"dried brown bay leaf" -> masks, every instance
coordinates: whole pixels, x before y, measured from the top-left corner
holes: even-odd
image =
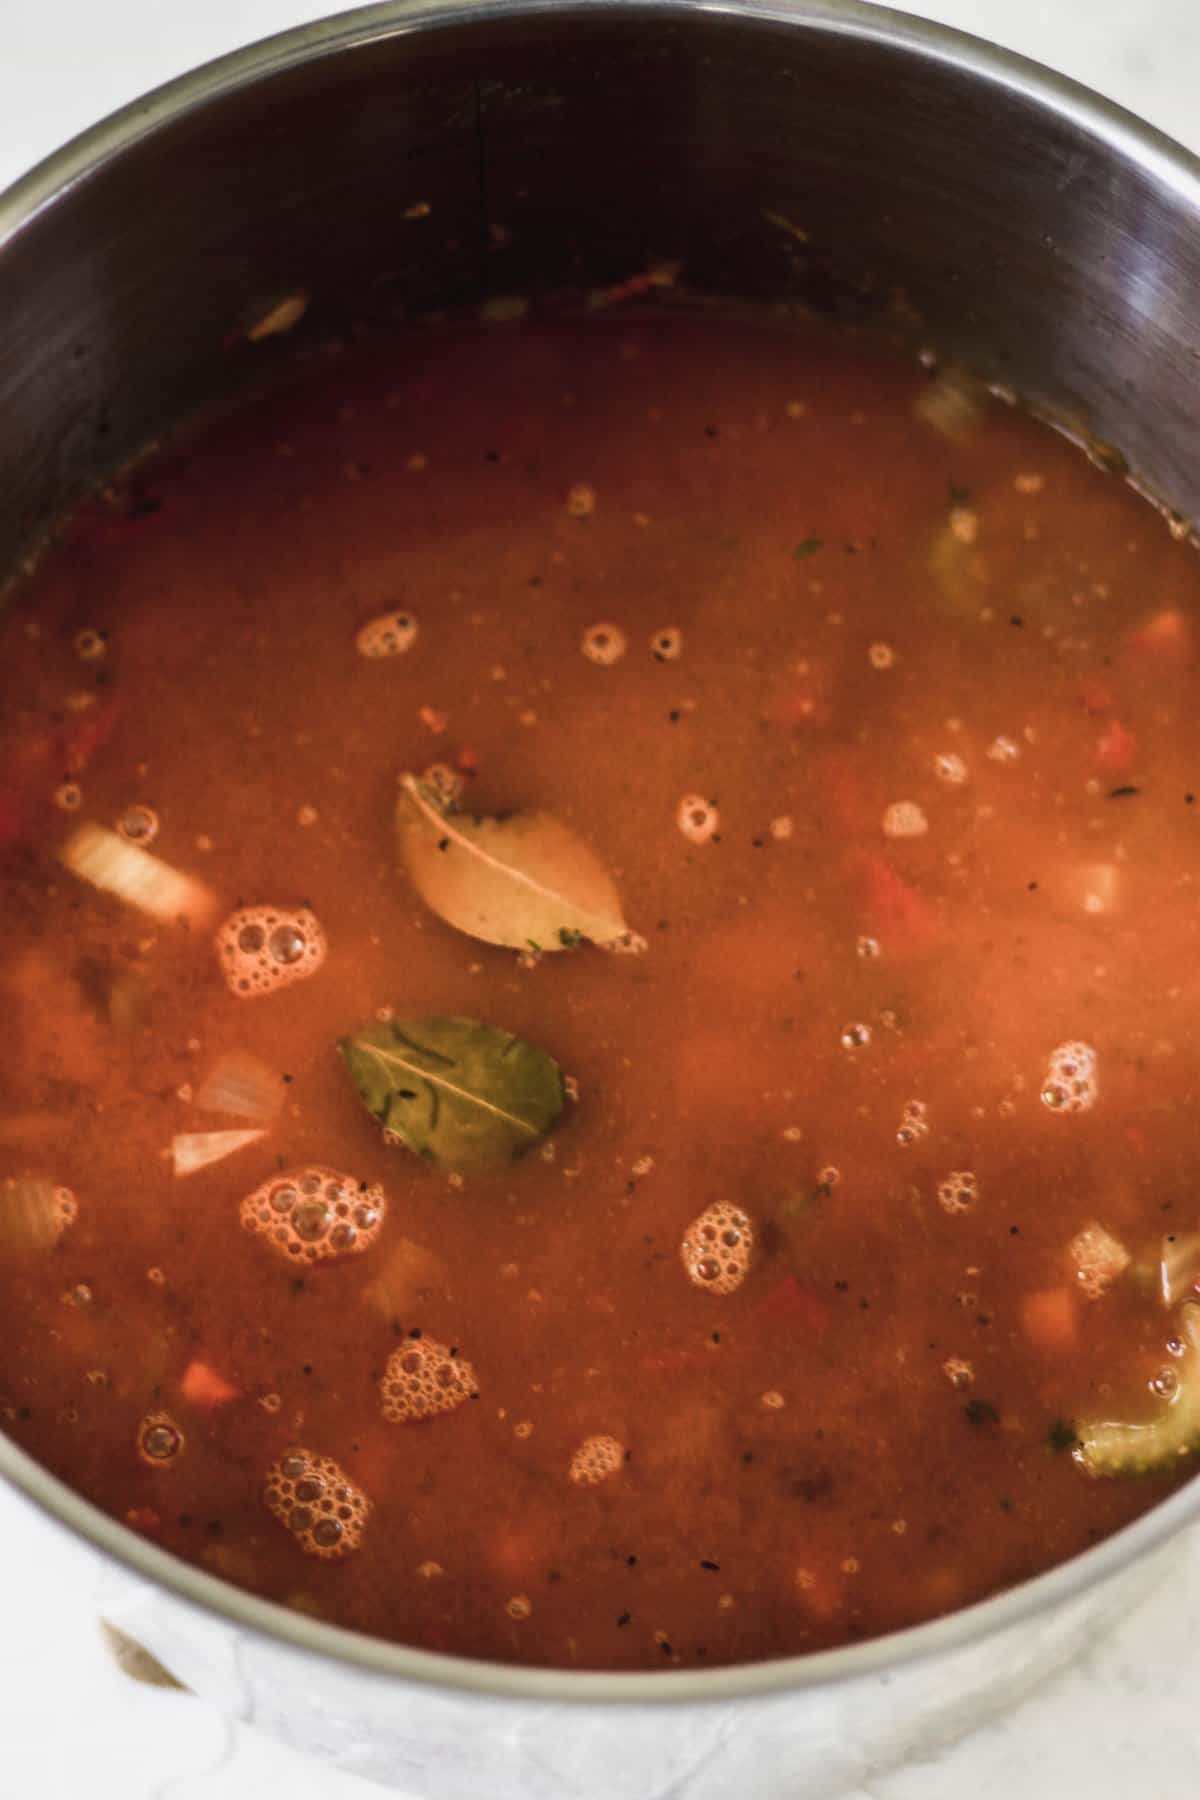
[[[594,851],[573,829],[543,811],[518,812],[503,818],[477,818],[447,811],[433,788],[409,774],[401,776],[396,815],[400,859],[420,896],[435,913],[454,928],[483,941],[522,950],[546,952],[574,947],[584,940],[614,948],[634,947],[614,881]]]

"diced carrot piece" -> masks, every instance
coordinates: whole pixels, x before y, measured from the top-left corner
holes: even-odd
[[[37,822],[54,815],[51,805],[51,791],[63,772],[55,764],[55,739],[48,733],[33,733],[4,749],[3,777],[0,781],[0,846],[18,841],[27,835]]]
[[[822,1334],[832,1321],[831,1307],[814,1288],[799,1281],[795,1275],[788,1274],[770,1291],[756,1309],[754,1316],[785,1332],[809,1336]]]
[[[1083,678],[1080,685],[1082,698],[1085,709],[1091,716],[1099,716],[1113,711],[1116,701],[1110,687],[1098,678],[1089,676]]]
[[[1126,773],[1133,767],[1136,755],[1136,737],[1118,720],[1113,718],[1097,744],[1094,758],[1097,766],[1109,773]]]
[[[9,787],[0,788],[0,848],[17,840],[21,834],[23,822],[23,810],[18,795]]]
[[[781,695],[775,707],[774,715],[776,723],[788,727],[802,727],[811,725],[818,717],[819,700],[811,681],[801,681]]]
[[[1191,631],[1188,621],[1182,612],[1174,608],[1167,608],[1153,615],[1136,629],[1129,638],[1130,646],[1169,660],[1180,660],[1191,653]]]
[[[843,1606],[845,1598],[845,1581],[840,1573],[830,1568],[813,1565],[813,1559],[802,1561],[794,1575],[794,1592],[797,1599],[810,1614],[821,1621],[830,1618]]]
[[[488,1543],[486,1553],[488,1564],[499,1575],[514,1581],[527,1577],[545,1564],[549,1544],[553,1541],[545,1520],[532,1518],[520,1523],[508,1521],[493,1534]]]
[[[1038,1349],[1047,1352],[1065,1351],[1074,1345],[1077,1333],[1077,1310],[1075,1297],[1068,1286],[1060,1286],[1050,1289],[1031,1292],[1022,1297],[1019,1310],[1021,1324],[1027,1338]]]
[[[711,1349],[675,1345],[662,1347],[648,1351],[641,1358],[642,1368],[653,1374],[677,1374],[696,1370],[711,1363]]]
[[[237,1397],[239,1390],[208,1365],[198,1360],[193,1360],[185,1370],[180,1383],[181,1393],[191,1404],[205,1408],[214,1407]]]
[[[862,860],[867,915],[889,951],[924,948],[940,936],[937,918],[931,904],[880,855],[867,853]]]
[[[128,1510],[124,1515],[125,1521],[131,1528],[146,1535],[155,1535],[160,1531],[162,1522],[160,1516],[154,1509],[146,1507],[136,1507]]]
[[[85,713],[64,733],[62,745],[62,762],[67,773],[76,776],[84,772],[92,757],[110,740],[120,715],[120,703],[114,700],[96,706]]]

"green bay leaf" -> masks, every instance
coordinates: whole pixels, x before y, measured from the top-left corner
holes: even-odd
[[[454,1172],[505,1166],[542,1139],[560,1115],[565,1097],[561,1071],[548,1053],[495,1026],[467,1018],[431,1017],[373,1023],[339,1042],[338,1048],[362,1102],[387,1133],[439,1168]]]
[[[395,814],[400,858],[412,883],[427,905],[450,926],[485,942],[523,950],[535,944],[542,953],[569,949],[585,939],[600,945],[619,945],[631,939],[615,883],[596,853],[571,827],[544,811],[518,812],[500,819],[449,813],[429,786],[408,773],[401,777]]]

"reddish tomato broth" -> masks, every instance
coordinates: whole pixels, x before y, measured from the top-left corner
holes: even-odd
[[[4,1429],[68,1482],[169,1549],[252,1590],[363,1631],[460,1654],[586,1668],[721,1664],[840,1644],[956,1608],[1072,1555],[1154,1503],[1187,1461],[1138,1482],[1090,1476],[1071,1453],[1079,1420],[1161,1411],[1178,1320],[1156,1293],[1161,1236],[1195,1229],[1196,1085],[1197,563],[1148,506],[1047,430],[991,401],[942,430],[929,373],[854,337],[684,316],[615,317],[438,332],[364,344],[171,448],[74,521],[0,624],[6,696],[1,734],[0,1290]],[[452,930],[422,905],[396,861],[395,777],[438,761],[462,775],[471,812],[543,808],[582,833],[613,873],[645,954],[515,955]],[[502,1172],[451,1180],[379,1137],[333,1047],[380,1010],[489,1019],[548,1051],[579,1089],[546,1142]],[[279,1171],[310,1164],[383,1188],[388,1211],[363,1254],[293,1266],[240,1224],[241,1202]],[[159,922],[75,876],[57,857],[81,819],[111,828],[138,803],[158,819],[152,854],[207,885],[218,905],[209,923]],[[278,992],[238,997],[223,983],[211,941],[220,916],[253,905],[312,910],[330,946],[315,974]],[[181,1179],[168,1156],[176,1136],[248,1126],[197,1106],[207,1078],[233,1050],[279,1091],[265,1135]],[[384,1418],[379,1385],[394,1352],[431,1339],[466,1361],[476,1398],[416,1423]],[[327,1558],[286,1524],[297,1498],[278,1465],[298,1445],[367,1498],[344,1509],[352,1553]],[[679,1248],[691,1221],[716,1201],[745,1211],[755,1234],[749,1273],[724,1295],[688,1280]],[[21,1236],[31,1177],[71,1190],[74,1219]],[[387,609],[418,624],[403,654],[366,659],[355,634]],[[1055,1048],[1077,1041],[1096,1058],[1053,1088]],[[590,1437],[614,1439],[587,1466],[604,1479],[571,1480],[572,1459]]]

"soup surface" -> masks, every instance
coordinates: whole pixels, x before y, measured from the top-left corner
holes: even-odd
[[[174,1553],[273,1599],[360,1630],[460,1654],[591,1669],[716,1664],[832,1646],[957,1608],[1078,1552],[1158,1500],[1200,1433],[1194,1289],[1200,748],[1196,559],[1146,504],[1027,417],[850,336],[705,317],[612,312],[592,319],[410,334],[311,362],[300,383],[184,439],[79,515],[0,621],[4,698],[0,724],[0,1402],[5,1430],[72,1485]]]

